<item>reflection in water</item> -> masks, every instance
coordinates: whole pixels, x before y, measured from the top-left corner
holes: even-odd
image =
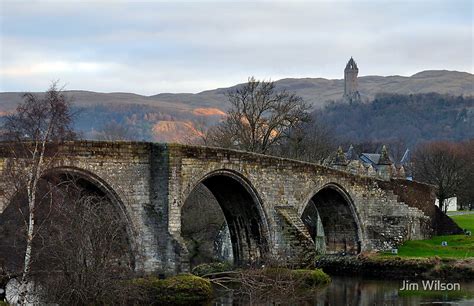
[[[260,297],[236,296],[230,292],[218,291],[216,298],[212,301],[212,305],[291,305],[322,305],[326,306],[333,305],[348,305],[352,306],[381,305],[405,305],[409,306],[414,305],[474,305],[474,283],[461,282],[461,291],[412,291],[408,292],[398,291],[401,286],[401,281],[396,280],[392,281],[386,280],[372,280],[350,277],[333,277],[330,285],[320,289],[309,297],[302,299],[297,296],[293,297],[279,297],[276,295]]]

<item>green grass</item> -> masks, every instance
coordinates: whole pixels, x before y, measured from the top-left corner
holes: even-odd
[[[451,216],[451,220],[452,218],[462,229],[466,229],[470,231],[474,234],[474,214],[468,214],[464,215],[461,215]]]
[[[437,256],[441,258],[465,258],[474,257],[474,236],[456,235],[449,235],[447,236],[436,236],[428,240],[415,240],[407,241],[398,247],[398,256],[403,257],[428,257]],[[474,234],[474,214],[468,215],[459,215],[451,217],[461,228],[471,230]],[[448,246],[441,246],[442,241],[447,241]],[[384,252],[383,256],[394,256]]]

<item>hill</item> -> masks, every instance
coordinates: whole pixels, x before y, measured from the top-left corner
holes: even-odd
[[[473,96],[474,94],[474,75],[469,73],[443,70],[432,70],[420,72],[409,77],[399,76],[363,76],[358,78],[359,88],[361,95],[364,100],[372,100],[377,93],[413,94],[434,92],[443,94]],[[344,79],[306,78],[286,78],[275,82],[279,89],[285,89],[291,92],[295,92],[316,108],[323,107],[329,100],[338,100],[342,98],[344,87]],[[150,97],[162,101],[180,103],[184,103],[191,106],[199,105],[222,108],[225,101],[225,92],[239,85],[229,88],[223,88],[201,92],[196,94],[160,94]]]
[[[197,122],[203,122],[207,125],[212,125],[220,120],[228,106],[225,93],[241,84],[228,88],[221,88],[195,93],[163,93],[151,96],[146,96],[130,93],[102,93],[76,90],[66,91],[69,96],[73,98],[75,108],[78,112],[77,121],[77,128],[81,130],[86,138],[93,138],[105,124],[112,121],[127,126],[131,131],[135,138],[142,140],[167,140],[178,141],[192,137],[189,133],[199,134],[195,128]],[[398,76],[363,76],[358,78],[360,92],[364,101],[372,100],[377,93],[414,94],[433,92],[442,94],[474,96],[474,74],[463,72],[440,70],[422,71],[410,77]],[[321,109],[332,100],[338,100],[342,97],[344,85],[342,78],[333,80],[321,78],[287,78],[275,82],[278,88],[294,92],[301,96],[316,109]],[[0,94],[0,117],[6,113],[14,110],[16,105],[22,100],[20,92],[5,92]]]
[[[392,142],[401,141],[410,147],[424,141],[443,140],[460,141],[474,138],[474,97],[456,96],[434,93],[405,95],[397,94],[379,94],[369,103],[350,104],[340,103],[334,103],[321,110],[315,111],[315,115],[329,127],[342,139],[352,143],[369,142]]]

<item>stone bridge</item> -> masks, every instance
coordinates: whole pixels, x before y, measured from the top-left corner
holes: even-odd
[[[181,209],[190,193],[200,184],[205,185],[212,193],[222,209],[230,232],[234,259],[237,264],[259,262],[272,257],[292,261],[309,260],[316,252],[339,253],[356,253],[364,251],[389,249],[408,239],[423,239],[435,234],[457,231],[456,225],[433,205],[435,199],[432,187],[424,184],[398,179],[384,180],[356,175],[314,164],[226,149],[169,144],[134,142],[102,142],[80,141],[64,144],[60,150],[60,157],[55,160],[49,171],[76,175],[102,191],[120,210],[127,220],[130,243],[134,251],[137,269],[147,272],[174,273],[189,270],[188,254],[181,233]],[[0,173],[11,159],[5,147],[0,144]],[[8,195],[9,185],[2,174],[0,195]],[[0,213],[8,206],[7,197],[0,197]]]

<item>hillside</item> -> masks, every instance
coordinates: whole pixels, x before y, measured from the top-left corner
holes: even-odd
[[[378,94],[371,103],[359,104],[348,104],[336,103],[327,107],[323,110],[315,111],[315,115],[329,127],[343,140],[354,143],[363,142],[386,142],[401,141],[407,145],[412,146],[421,142],[437,140],[443,140],[460,141],[474,138],[474,96],[468,97],[445,95],[434,93],[408,95],[392,94]]]
[[[65,92],[73,98],[75,109],[79,111],[77,118],[77,128],[83,131],[85,137],[91,138],[108,122],[112,121],[126,125],[131,129],[136,138],[141,140],[178,141],[187,138],[186,133],[195,133],[196,122],[205,122],[207,126],[218,122],[223,116],[228,105],[225,93],[240,84],[233,87],[210,90],[194,94],[190,93],[163,93],[151,96],[146,96],[130,93],[102,93],[73,90]],[[469,73],[443,70],[422,71],[410,77],[396,76],[363,76],[358,78],[359,90],[364,101],[372,100],[377,93],[414,94],[433,92],[444,94],[474,96],[474,75]],[[316,109],[320,109],[331,100],[338,100],[342,97],[344,84],[342,79],[333,80],[321,78],[288,78],[276,81],[277,88],[295,92],[301,96]],[[14,110],[16,104],[21,101],[21,93],[4,92],[0,94],[0,117],[6,113]]]
[[[410,77],[398,76],[363,76],[358,78],[359,88],[362,97],[370,100],[374,98],[377,93],[387,93],[410,94],[434,92],[443,94],[460,95],[474,95],[474,75],[469,73],[463,72],[440,70],[432,70],[418,73]],[[344,88],[344,79],[306,78],[288,78],[276,81],[277,88],[284,89],[296,93],[317,108],[325,105],[328,100],[338,100],[342,97]],[[159,94],[151,97],[162,101],[182,103],[189,105],[201,105],[209,107],[222,107],[222,101],[225,101],[225,93],[230,88],[223,88],[203,92],[196,94]]]

